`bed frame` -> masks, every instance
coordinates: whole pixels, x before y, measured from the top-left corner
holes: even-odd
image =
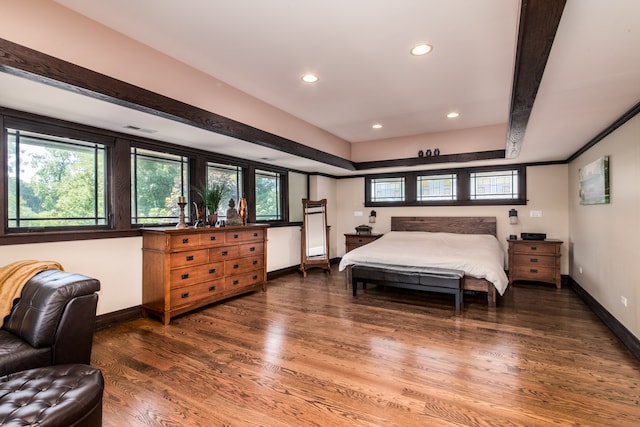
[[[412,231],[443,232],[463,234],[488,234],[497,236],[496,217],[391,217],[391,231]],[[381,268],[379,280],[373,281],[371,269],[355,268],[350,265],[347,269],[347,283],[354,285],[354,294],[358,282],[362,282],[364,286],[368,282],[384,283],[385,285],[406,287],[402,285],[406,280],[406,273],[395,273],[391,270]],[[463,290],[467,290],[487,293],[488,308],[496,307],[496,298],[497,292],[495,286],[487,280],[464,276],[460,285]],[[418,280],[429,281],[431,277],[419,275]],[[458,305],[456,296],[456,306]]]

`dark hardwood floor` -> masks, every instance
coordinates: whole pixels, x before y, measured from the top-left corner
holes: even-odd
[[[485,295],[465,296],[463,315],[454,316],[453,297],[372,286],[354,298],[345,284],[345,276],[334,268],[332,276],[312,269],[305,280],[295,273],[269,282],[267,293],[258,292],[213,305],[175,319],[166,327],[156,319],[141,319],[96,332],[91,363],[102,369],[106,382],[103,406],[103,426],[479,426],[636,426],[640,425],[640,364],[570,289],[542,285],[521,284],[510,288],[495,310],[487,310]]]

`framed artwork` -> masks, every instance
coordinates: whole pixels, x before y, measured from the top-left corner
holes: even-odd
[[[579,190],[580,204],[584,205],[599,204],[606,204],[610,203],[609,185],[609,156],[604,156],[579,169],[579,176],[580,188]]]

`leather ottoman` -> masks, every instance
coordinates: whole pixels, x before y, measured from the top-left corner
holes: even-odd
[[[104,383],[101,371],[88,365],[71,364],[69,365],[57,365],[26,370],[0,377],[0,426],[23,426],[27,425],[50,426],[102,426],[102,398]]]

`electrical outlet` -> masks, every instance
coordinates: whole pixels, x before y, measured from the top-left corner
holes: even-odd
[[[628,304],[627,299],[625,296],[621,296],[621,302],[624,307],[627,307]]]
[[[354,211],[354,216],[357,217],[361,217],[363,216],[363,212],[361,211]]]
[[[531,210],[530,213],[530,217],[534,217],[538,218],[543,216],[543,214],[542,210]]]

